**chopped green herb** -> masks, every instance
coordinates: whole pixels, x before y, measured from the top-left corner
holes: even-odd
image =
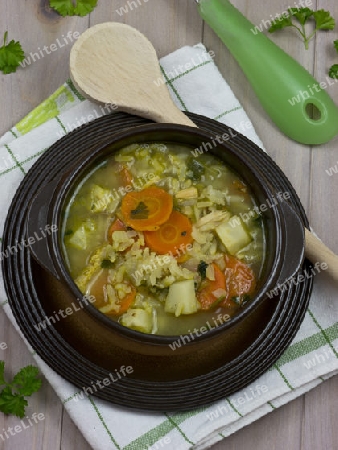
[[[202,279],[202,280],[206,278],[206,270],[208,266],[207,262],[201,261],[198,266],[198,272],[200,275]]]
[[[27,400],[24,397],[32,396],[32,394],[40,389],[42,383],[41,379],[37,378],[39,373],[38,368],[30,365],[23,368],[15,375],[11,383],[6,382],[4,376],[5,361],[0,361],[0,385],[5,387],[0,391],[0,411],[7,415],[11,414],[23,418],[25,415],[25,408],[28,404]]]
[[[182,233],[181,231],[181,236],[186,236],[187,235],[187,231],[183,231]]]
[[[251,298],[248,294],[247,294],[243,294],[245,295],[235,296],[237,297],[232,297],[231,300],[239,306],[243,306],[245,304],[252,299]]]
[[[190,159],[187,164],[187,169],[192,172],[193,175],[192,178],[193,181],[199,181],[201,180],[201,176],[204,175],[205,171],[205,167],[195,159]]]
[[[113,267],[113,263],[109,260],[102,260],[101,264],[101,268],[104,269],[109,269]]]
[[[222,296],[218,298],[217,299],[216,301],[211,304],[210,309],[212,309],[219,305],[226,297],[225,295],[223,296]]]
[[[148,219],[149,213],[148,207],[146,206],[144,202],[140,202],[135,210],[131,210],[131,214],[130,215],[132,219]]]

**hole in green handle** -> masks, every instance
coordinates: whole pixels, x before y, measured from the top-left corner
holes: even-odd
[[[305,111],[308,117],[313,121],[319,121],[322,117],[321,111],[318,108],[314,103],[307,103],[305,107]]]

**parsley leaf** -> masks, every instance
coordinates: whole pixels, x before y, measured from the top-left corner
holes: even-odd
[[[140,202],[136,208],[136,209],[133,210],[132,209],[130,214],[131,218],[136,219],[148,219],[149,213],[149,212],[148,208],[144,202]]]
[[[338,79],[338,64],[336,64],[332,66],[329,70],[329,76],[334,79]]]
[[[301,25],[305,25],[308,19],[312,17],[314,13],[314,11],[308,8],[290,8],[289,12],[293,15],[292,16],[296,17],[299,22]]]
[[[41,379],[37,378],[39,372],[37,368],[33,366],[27,366],[21,369],[14,377],[11,383],[6,382],[4,376],[4,369],[5,365],[4,361],[0,361],[0,386],[4,386],[0,393],[0,411],[6,414],[12,414],[22,418],[25,416],[25,408],[28,404],[27,400],[23,397],[29,396],[40,389],[41,385]]]
[[[5,74],[9,74],[15,72],[17,68],[24,59],[24,52],[22,48],[20,43],[13,40],[7,43],[8,32],[6,31],[4,35],[4,45],[0,49],[0,70]]]
[[[13,378],[13,384],[17,385],[17,390],[21,395],[26,396],[31,396],[35,392],[39,390],[42,384],[41,379],[37,378],[39,372],[38,368],[30,365],[21,369]]]
[[[335,21],[329,12],[322,9],[317,11],[314,11],[308,8],[289,8],[286,14],[288,15],[283,14],[282,18],[274,20],[272,26],[267,30],[271,33],[289,26],[296,28],[302,37],[305,45],[305,48],[308,49],[310,40],[313,38],[318,30],[330,30],[334,29],[335,25]],[[311,19],[313,19],[315,26],[313,31],[309,34],[306,33],[305,24]],[[294,24],[293,19],[296,19],[300,25],[300,27]]]
[[[101,264],[101,268],[104,269],[109,269],[113,267],[115,265],[109,260],[102,260]]]
[[[13,414],[21,418],[25,417],[25,406],[29,405],[22,395],[13,393],[10,387],[7,387],[1,391],[0,396],[0,411],[6,414]]]
[[[289,17],[283,17],[280,19],[278,19],[274,20],[272,25],[269,29],[268,31],[271,33],[272,33],[280,29],[282,29],[286,27],[293,26],[291,18],[291,16],[287,16]]]
[[[94,10],[97,5],[98,0],[75,0],[75,5],[73,0],[50,0],[50,6],[55,10],[62,16],[72,16],[76,15],[81,16],[85,16]]]
[[[321,9],[322,10],[315,11],[313,14],[314,18],[316,22],[316,30],[333,30],[335,26],[335,20],[328,11]]]
[[[337,52],[338,52],[338,40],[334,41],[334,46]]]
[[[200,274],[202,280],[204,280],[206,277],[206,270],[208,266],[208,265],[205,261],[201,261],[199,264],[197,269],[199,274]]]

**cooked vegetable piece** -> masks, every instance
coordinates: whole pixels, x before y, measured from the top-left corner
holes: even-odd
[[[93,253],[89,259],[88,264],[83,270],[79,276],[75,279],[75,283],[76,283],[81,292],[86,293],[88,288],[89,283],[93,280],[94,276],[99,273],[101,269],[101,265],[103,260],[109,260],[114,263],[116,256],[116,254],[111,245],[104,245],[98,249]]]
[[[183,248],[192,243],[192,225],[188,217],[181,213],[174,210],[171,214],[167,222],[160,226],[158,230],[154,231],[144,231],[145,242],[148,247],[159,254],[165,254],[171,252],[173,252],[180,247]]]
[[[187,165],[187,169],[191,171],[192,173],[192,177],[193,181],[199,181],[201,180],[201,176],[204,175],[205,171],[205,167],[195,159],[192,159],[191,157],[190,161],[188,161]]]
[[[201,310],[207,310],[214,306],[215,306],[216,302],[220,301],[220,297],[226,296],[226,279],[224,274],[221,270],[217,264],[213,263],[212,265],[214,273],[214,280],[206,279],[202,281],[201,286],[197,293],[197,298],[201,305]]]
[[[144,309],[137,308],[133,309],[133,308],[124,313],[120,320],[121,324],[126,327],[145,333],[151,333],[153,326],[152,314],[148,311]]]
[[[88,242],[90,237],[90,233],[96,229],[95,224],[92,220],[88,219],[87,220],[83,222],[80,226],[71,236],[68,241],[71,246],[80,250],[86,250],[88,245]]]
[[[225,246],[228,252],[232,255],[236,254],[240,250],[251,242],[252,238],[246,229],[242,221],[239,216],[233,216],[229,221],[220,225],[216,227],[216,231],[220,239]]]
[[[91,190],[90,194],[90,198],[91,202],[90,203],[89,208],[93,213],[97,213],[106,211],[113,200],[114,200],[112,192],[108,189],[102,188],[102,187],[98,185],[94,185]]]
[[[128,186],[130,186],[132,182],[133,178],[133,177],[129,169],[125,166],[123,166],[120,172],[121,183],[123,187]]]
[[[109,314],[116,315],[120,315],[126,312],[132,305],[135,299],[136,295],[136,288],[131,284],[123,283],[125,291],[130,291],[121,299],[119,298],[118,291],[111,286],[112,285],[107,285],[106,287],[108,303],[107,305],[100,308],[100,311]]]
[[[194,284],[194,280],[183,280],[185,281],[174,282],[169,288],[169,292],[165,302],[165,312],[175,314],[176,318],[182,314],[185,315],[196,313],[199,307],[196,296]]]
[[[231,306],[231,298],[240,298],[243,302],[247,296],[253,294],[256,288],[256,282],[254,273],[249,266],[238,259],[229,255],[225,255],[225,262],[226,266],[225,273],[227,296],[227,298],[222,302],[222,306]]]
[[[173,197],[164,190],[155,186],[153,186],[142,190],[130,192],[126,194],[122,201],[121,209],[124,221],[129,226],[138,231],[153,231],[158,229],[160,225],[166,222],[169,218],[173,208]]]
[[[176,193],[175,197],[178,199],[196,199],[198,196],[198,192],[196,188],[194,187],[190,187],[192,188],[183,189]]]
[[[109,242],[112,243],[112,233],[116,231],[126,231],[127,229],[124,223],[118,218],[111,223],[111,224],[108,230],[108,232],[107,234]]]

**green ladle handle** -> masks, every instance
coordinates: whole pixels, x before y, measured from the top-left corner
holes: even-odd
[[[329,83],[318,83],[308,71],[276,45],[261,32],[248,20],[227,0],[196,0],[199,5],[199,10],[202,17],[218,35],[237,61],[250,82],[257,96],[265,110],[278,127],[290,138],[303,144],[313,145],[326,143],[338,134],[338,108],[325,90]]]

